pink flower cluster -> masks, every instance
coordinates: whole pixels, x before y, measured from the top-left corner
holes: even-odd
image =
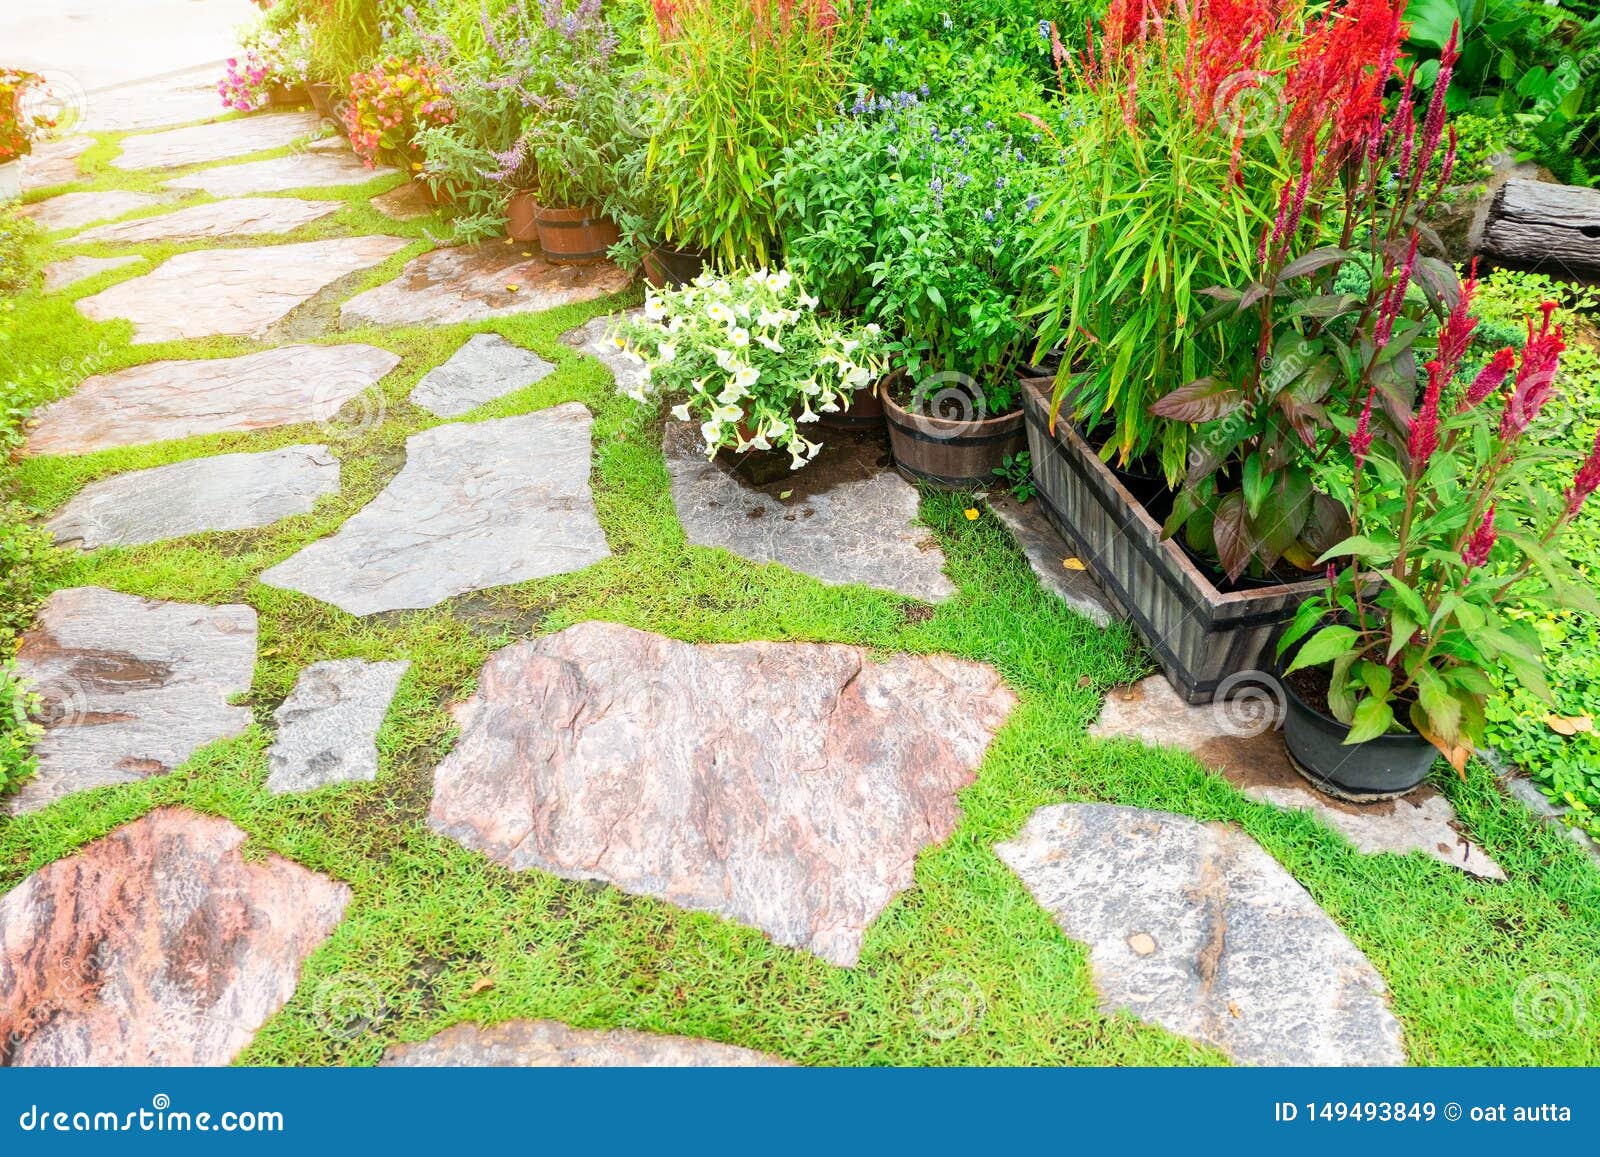
[[[235,111],[248,112],[263,107],[268,103],[269,89],[274,82],[272,68],[255,50],[247,50],[243,58],[230,58],[226,61],[227,71],[218,84],[218,91],[225,107]]]
[[[374,70],[355,75],[351,81],[351,99],[344,116],[353,150],[371,168],[384,152],[406,153],[416,132],[423,128],[452,123],[454,115],[447,79],[440,67],[428,61],[389,56]]]

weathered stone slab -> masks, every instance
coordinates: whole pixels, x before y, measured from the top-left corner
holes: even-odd
[[[917,490],[891,468],[884,434],[822,429],[810,436],[825,445],[814,461],[801,470],[792,472],[788,455],[750,455],[730,466],[721,456],[708,462],[696,425],[669,420],[663,442],[676,512],[690,543],[721,548],[757,562],[775,562],[828,583],[872,586],[933,602],[951,597],[958,588],[942,573],[945,559],[932,532],[917,523],[920,499]]]
[[[125,132],[179,125],[214,117],[223,113],[216,86],[220,68],[211,63],[205,67],[143,81],[122,84],[96,93],[85,110],[84,130],[91,132]]]
[[[333,933],[349,902],[350,888],[274,854],[248,860],[240,853],[247,834],[226,820],[179,808],[160,808],[30,875],[0,901],[0,1064],[40,1066],[216,1066],[228,1064],[293,994],[302,962]]]
[[[410,662],[371,662],[351,659],[319,662],[303,670],[291,694],[274,714],[279,733],[269,752],[268,790],[273,794],[313,790],[330,784],[374,780],[379,769],[376,736]]]
[[[343,205],[339,202],[274,197],[227,200],[189,207],[166,214],[96,227],[76,237],[75,242],[136,243],[158,241],[180,241],[260,235],[283,235],[337,212]]]
[[[46,524],[58,545],[74,544],[86,549],[144,544],[193,534],[258,528],[313,509],[318,498],[339,492],[340,465],[325,445],[304,445],[257,453],[226,454],[117,475],[89,484]]]
[[[609,623],[589,622],[497,652],[480,673],[476,694],[456,712],[462,734],[454,750],[435,770],[430,827],[514,870],[535,868],[573,879],[591,879],[759,928],[779,944],[806,949],[841,967],[857,962],[865,931],[894,896],[912,885],[915,856],[952,835],[961,814],[955,794],[973,781],[984,751],[1016,702],[993,668],[944,656],[894,656],[880,663],[855,646],[763,642],[697,646]]]
[[[132,255],[128,256],[105,258],[82,256],[67,258],[50,263],[43,268],[43,286],[47,292],[59,292],[107,271],[143,262],[145,258]]]
[[[400,362],[399,356],[371,345],[286,346],[242,357],[154,362],[88,378],[74,394],[42,409],[27,449],[28,454],[73,454],[209,434],[331,420],[344,405],[374,385]]]
[[[409,221],[428,216],[436,211],[436,207],[428,203],[416,182],[409,181],[373,198],[370,202],[373,208],[394,220]]]
[[[1114,618],[1120,617],[1115,605],[1084,568],[1067,566],[1068,560],[1077,561],[1073,550],[1050,523],[1039,502],[1020,503],[1010,495],[999,495],[988,498],[988,506],[1013,535],[1043,587],[1058,597],[1072,609],[1102,628],[1108,626]]]
[[[704,1040],[625,1029],[597,1030],[577,1029],[553,1020],[516,1020],[485,1028],[469,1024],[456,1025],[423,1042],[391,1046],[385,1053],[379,1067],[755,1067],[788,1065],[782,1059],[744,1048]]]
[[[218,197],[235,197],[256,194],[285,192],[302,189],[342,187],[363,184],[398,172],[388,167],[369,169],[349,151],[337,152],[305,152],[195,172],[166,182],[169,188],[204,191]]]
[[[289,145],[313,133],[318,127],[318,119],[309,112],[279,112],[136,135],[123,139],[120,154],[110,163],[123,170],[167,168],[215,162]]]
[[[174,770],[203,745],[241,734],[252,722],[249,708],[229,706],[227,700],[248,690],[253,676],[257,633],[256,611],[243,605],[206,606],[148,600],[90,586],[57,591],[46,601],[35,626],[23,636],[17,660],[18,671],[34,685],[44,703],[44,734],[36,748],[38,771],[9,802],[14,815],[37,810],[71,793],[101,786],[136,782]]]
[[[474,334],[444,363],[424,375],[409,397],[412,402],[440,417],[459,417],[491,401],[535,383],[555,371],[557,366],[533,352],[510,342],[496,333]]]
[[[135,323],[134,344],[221,335],[255,337],[337,279],[380,262],[408,245],[405,239],[383,236],[365,236],[276,246],[198,251],[176,255],[151,272],[76,303],[79,310],[94,321],[124,318]]]
[[[66,193],[26,207],[23,211],[43,229],[49,231],[76,229],[92,223],[122,216],[130,212],[160,204],[163,198],[152,194],[110,190],[108,191]]]
[[[532,414],[478,423],[440,426],[407,439],[407,464],[386,489],[333,536],[314,543],[260,577],[268,585],[298,591],[356,615],[430,607],[456,595],[582,569],[609,556],[609,548],[596,516],[590,489],[591,418],[585,406],[571,403]]]
[[[436,249],[413,259],[396,279],[360,294],[343,305],[340,318],[343,326],[432,324],[445,325],[548,310],[561,305],[590,300],[628,288],[631,277],[609,262],[583,266],[562,266],[549,263],[541,257],[524,257],[518,245],[493,242],[479,246]]]
[[[1037,809],[1016,838],[995,849],[1067,935],[1088,945],[1094,980],[1108,1012],[1125,1007],[1140,1019],[1216,1047],[1240,1063],[1260,1065],[1404,1065],[1400,1025],[1385,1003],[1385,982],[1357,948],[1288,873],[1243,831],[1167,813],[1101,804],[1063,804]]]
[[[609,335],[620,320],[642,317],[644,310],[635,308],[616,315],[603,315],[592,319],[583,326],[567,331],[559,339],[579,352],[598,359],[612,374],[618,391],[626,393],[642,389],[647,382],[642,359],[619,348]]]
[[[31,153],[23,159],[21,187],[24,192],[73,182],[83,179],[77,160],[95,142],[90,136],[73,136],[54,141],[41,142],[35,145]]]
[[[1132,738],[1150,745],[1180,748],[1232,783],[1248,797],[1280,808],[1309,811],[1347,838],[1362,854],[1420,852],[1483,879],[1504,880],[1506,875],[1490,856],[1459,833],[1457,815],[1448,800],[1427,784],[1401,799],[1360,804],[1341,801],[1316,790],[1297,772],[1286,753],[1278,727],[1282,711],[1281,691],[1274,682],[1244,688],[1237,698],[1197,707],[1185,703],[1162,675],[1154,675],[1133,686],[1112,691],[1107,697],[1100,717],[1088,732],[1094,738]]]

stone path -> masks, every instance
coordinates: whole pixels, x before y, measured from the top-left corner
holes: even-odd
[[[148,81],[119,85],[103,92],[89,102],[83,127],[88,132],[126,132],[148,130],[216,117],[220,111],[217,90],[218,66],[208,66]]]
[[[45,266],[43,270],[43,284],[46,292],[61,292],[83,281],[107,271],[145,262],[144,258],[137,256],[125,256],[105,258],[78,256],[55,261]]]
[[[134,322],[134,344],[223,335],[254,338],[337,279],[379,263],[407,246],[407,240],[386,236],[366,236],[287,245],[189,252],[174,256],[149,273],[77,302],[78,310],[96,322],[123,319]]]
[[[319,120],[310,112],[259,113],[250,117],[141,134],[124,138],[119,155],[111,161],[113,166],[126,170],[169,168],[215,162],[290,145],[318,130]]]
[[[462,736],[435,772],[430,827],[514,870],[536,868],[569,878],[596,880],[759,928],[779,944],[808,949],[834,965],[855,965],[865,931],[893,897],[910,886],[916,853],[949,838],[960,816],[955,793],[972,782],[983,753],[1016,702],[991,667],[950,658],[896,655],[881,663],[850,646],[761,642],[696,646],[613,624],[590,622],[498,652],[480,673],[477,693],[456,712]]]
[[[155,206],[162,203],[163,198],[156,194],[114,191],[66,193],[27,207],[22,211],[43,229],[50,231],[76,229],[97,222],[123,216],[130,212]]]
[[[160,808],[34,873],[0,899],[0,1064],[39,1066],[215,1066],[228,1064],[293,994],[303,960],[332,933],[350,900],[350,888],[275,855],[244,858],[245,833],[227,821],[179,808]]]
[[[373,198],[370,203],[375,209],[394,220],[408,221],[427,216],[435,212],[435,207],[427,203],[415,182],[409,181]]]
[[[1038,809],[1015,839],[995,849],[1067,935],[1088,945],[1093,976],[1108,1012],[1125,1007],[1141,1019],[1216,1047],[1240,1063],[1259,1065],[1404,1065],[1400,1025],[1386,1005],[1384,981],[1363,955],[1292,877],[1247,835],[1235,828],[1165,813],[1100,804],[1064,804]]]
[[[347,151],[302,153],[209,169],[170,179],[166,183],[169,188],[205,192],[217,197],[233,197],[317,188],[334,188],[365,184],[380,178],[396,175],[398,170],[386,167],[370,169]]]
[[[248,606],[202,606],[144,599],[91,587],[58,590],[47,600],[34,626],[22,638],[16,666],[45,702],[45,733],[36,748],[38,773],[7,801],[14,815],[37,810],[71,793],[105,785],[132,783],[171,771],[207,743],[241,734],[252,721],[249,708],[229,706],[228,700],[249,690],[256,657],[257,613]]]
[[[24,158],[21,185],[24,192],[82,180],[77,160],[95,141],[89,136],[74,136],[37,144],[31,153]]]
[[[623,1029],[601,1030],[576,1029],[552,1020],[529,1021],[510,1021],[488,1028],[462,1024],[446,1030],[423,1042],[389,1047],[379,1067],[751,1067],[787,1065],[781,1059],[744,1048],[702,1040]]]
[[[1114,619],[1122,617],[1114,602],[1098,585],[1084,567],[1069,565],[1078,562],[1072,549],[1052,525],[1039,502],[1020,503],[1008,494],[990,497],[986,504],[1012,534],[1044,589],[1054,594],[1071,608],[1100,627],[1108,626]]]
[[[189,207],[166,214],[96,227],[76,236],[75,242],[139,243],[157,241],[189,241],[211,238],[226,240],[235,237],[286,234],[337,212],[343,205],[339,202],[276,197],[227,200]]]
[[[332,784],[376,779],[378,767],[376,736],[410,662],[369,662],[350,658],[313,664],[302,672],[291,694],[273,715],[279,732],[269,754],[268,790],[274,794],[312,790]]]
[[[582,569],[610,556],[589,492],[591,418],[585,406],[570,403],[526,416],[437,427],[407,439],[407,465],[388,487],[334,536],[314,543],[260,576],[262,583],[311,595],[356,615],[433,606],[456,595]]]
[[[156,362],[86,378],[75,393],[40,410],[26,452],[30,454],[75,454],[216,433],[247,431],[300,423],[329,422],[342,407],[377,383],[401,362],[397,355],[370,345],[351,344],[334,346],[292,345],[240,357]]]
[[[228,454],[116,475],[88,485],[46,524],[58,544],[74,544],[86,549],[144,544],[200,533],[258,528],[291,516],[311,512],[318,498],[338,493],[341,467],[326,445],[306,445],[259,453]]]
[[[430,371],[420,380],[409,397],[413,403],[440,417],[460,417],[489,402],[538,382],[556,370],[556,366],[533,352],[513,344],[497,334],[483,333],[471,336],[446,362]]]
[[[1358,805],[1335,799],[1313,788],[1295,770],[1284,749],[1270,689],[1262,688],[1262,694],[1204,706],[1188,706],[1161,675],[1155,675],[1132,687],[1112,691],[1089,734],[1096,738],[1132,738],[1153,746],[1171,746],[1190,752],[1198,761],[1230,781],[1248,797],[1277,807],[1309,811],[1346,837],[1360,852],[1406,854],[1415,850],[1485,879],[1504,880],[1504,872],[1486,853],[1459,833],[1456,813],[1446,798],[1427,784],[1402,799]]]

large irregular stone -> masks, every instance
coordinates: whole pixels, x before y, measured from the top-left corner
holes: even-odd
[[[80,135],[37,144],[29,155],[23,159],[21,186],[24,192],[77,181],[84,178],[79,168],[78,159],[94,142],[93,138]]]
[[[407,464],[389,486],[331,537],[314,543],[261,576],[261,582],[316,597],[355,615],[430,607],[459,594],[583,569],[609,556],[609,548],[597,519],[590,490],[591,416],[583,405],[570,403],[532,414],[484,422],[440,426],[407,439]]]
[[[386,236],[366,236],[284,245],[188,252],[173,257],[149,273],[77,302],[78,309],[93,321],[124,318],[134,322],[136,344],[220,335],[256,337],[325,287],[347,275],[380,262],[410,244],[404,239]]]
[[[440,417],[459,417],[489,402],[537,382],[555,371],[556,366],[535,353],[492,333],[474,334],[443,364],[430,371],[420,380],[410,396],[412,402]]]
[[[1243,831],[1166,813],[1102,804],[1063,804],[1037,809],[1016,838],[995,850],[1068,936],[1088,944],[1094,981],[1107,1012],[1125,1008],[1141,1019],[1218,1048],[1239,1063],[1262,1065],[1404,1065],[1400,1025],[1385,1003],[1385,982],[1357,948],[1288,873]]]
[[[787,455],[751,455],[730,467],[722,458],[708,460],[696,425],[668,420],[663,447],[677,514],[690,543],[721,548],[757,562],[775,562],[828,583],[872,586],[933,602],[951,597],[958,588],[942,573],[945,559],[931,531],[917,523],[920,499],[917,490],[890,467],[884,434],[821,429],[810,436],[824,440],[824,449],[810,465],[792,472]]]
[[[176,75],[165,75],[152,80],[127,83],[97,92],[86,108],[83,129],[89,132],[126,132],[179,125],[217,116],[222,111],[217,90],[219,66],[213,64]]]
[[[622,349],[610,335],[620,320],[636,319],[643,316],[643,310],[637,308],[615,315],[603,315],[592,319],[584,325],[568,331],[559,339],[579,352],[598,359],[612,374],[617,389],[622,392],[633,392],[643,389],[647,381],[643,359]]]
[[[375,780],[378,769],[377,733],[410,662],[372,662],[350,659],[315,663],[302,672],[292,692],[274,714],[279,733],[269,752],[268,790],[274,794],[310,790],[337,783]]]
[[[300,153],[195,172],[166,182],[169,188],[202,191],[218,197],[236,197],[256,194],[285,192],[302,189],[343,187],[363,184],[398,172],[390,168],[369,169],[349,151]]]
[[[485,1028],[469,1024],[456,1025],[423,1042],[391,1046],[385,1053],[379,1067],[755,1067],[788,1065],[785,1060],[748,1049],[704,1040],[627,1029],[595,1030],[574,1028],[553,1020],[516,1020]]]
[[[429,216],[435,212],[437,207],[428,202],[417,182],[409,181],[371,199],[372,207],[389,218],[399,221],[409,221]]]
[[[23,636],[17,659],[18,672],[34,686],[44,704],[44,733],[37,746],[38,771],[9,802],[14,815],[34,811],[72,793],[100,786],[131,783],[172,771],[204,745],[241,734],[252,722],[249,708],[229,706],[229,699],[248,690],[253,676],[257,635],[257,613],[243,605],[205,606],[144,599],[93,587],[58,590],[45,603],[36,625]]]
[[[313,133],[318,127],[318,118],[307,112],[278,112],[131,136],[123,139],[120,154],[110,163],[123,170],[167,168],[216,162],[289,145]]]
[[[228,821],[180,808],[162,807],[34,873],[0,900],[0,1064],[43,1066],[218,1066],[228,1064],[293,994],[302,962],[333,933],[350,899],[350,888],[274,854],[246,859],[241,852],[247,834]]]
[[[518,314],[540,312],[571,303],[587,301],[628,288],[631,277],[609,262],[580,266],[555,265],[539,257],[523,257],[519,246],[494,242],[479,246],[436,249],[413,259],[396,279],[357,295],[342,306],[341,323],[347,327],[366,325],[388,326],[422,324],[447,325]]]
[[[1060,534],[1050,523],[1039,502],[1021,503],[1009,495],[997,495],[988,500],[989,507],[1012,534],[1044,589],[1054,594],[1071,608],[1100,627],[1108,626],[1119,615],[1114,603],[1097,584]]]
[[[286,346],[242,357],[154,362],[88,378],[73,394],[40,410],[27,454],[73,454],[215,433],[246,431],[299,423],[328,422],[346,404],[368,389],[399,364],[399,356],[370,345]]]
[[[43,287],[48,292],[60,292],[90,278],[114,269],[144,262],[142,257],[131,255],[106,258],[83,256],[67,258],[50,263],[43,268]]]
[[[193,534],[259,528],[291,516],[311,512],[318,498],[339,492],[340,465],[325,445],[302,445],[264,452],[232,454],[196,459],[118,475],[89,484],[46,524],[58,545],[75,544],[85,549],[144,544]]]
[[[915,856],[952,835],[961,814],[955,794],[973,781],[986,747],[1016,702],[993,668],[944,656],[894,656],[880,663],[852,646],[772,643],[693,645],[613,624],[589,622],[497,652],[480,673],[476,694],[456,712],[462,736],[435,772],[430,827],[514,870],[535,868],[573,879],[591,879],[754,926],[782,945],[804,948],[839,966],[856,964],[865,931],[895,895],[912,885]]]
[[[165,214],[97,227],[79,235],[74,242],[136,243],[158,241],[186,241],[209,238],[226,238],[256,235],[283,235],[337,212],[343,205],[339,202],[274,197],[227,200],[189,207]]]
[[[51,231],[77,229],[89,224],[122,216],[127,213],[161,204],[162,198],[152,194],[110,190],[108,191],[66,193],[27,207],[22,211],[44,230]]]
[[[1095,738],[1131,738],[1153,746],[1175,747],[1193,754],[1197,761],[1228,780],[1249,798],[1280,808],[1309,811],[1347,838],[1362,854],[1420,852],[1483,879],[1505,880],[1505,874],[1491,857],[1459,832],[1457,815],[1448,800],[1428,784],[1400,799],[1360,804],[1338,800],[1315,789],[1294,769],[1277,728],[1282,712],[1282,693],[1275,681],[1241,685],[1237,696],[1201,706],[1187,705],[1160,674],[1133,686],[1112,691],[1089,734]]]

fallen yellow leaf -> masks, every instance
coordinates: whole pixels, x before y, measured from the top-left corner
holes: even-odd
[[[964,511],[966,517],[969,521],[978,519],[980,512],[975,508],[969,508]]]
[[[516,284],[509,284],[505,287],[508,292],[515,293],[520,289],[520,286]]]
[[[1066,569],[1072,571],[1082,571],[1086,569],[1086,564],[1074,556],[1063,559],[1062,565]]]
[[[1546,721],[1549,727],[1558,734],[1565,736],[1571,736],[1581,733],[1591,733],[1594,728],[1593,718],[1589,715],[1566,717],[1551,714],[1546,716]]]
[[[489,977],[484,977],[474,982],[470,989],[470,993],[475,995],[487,990],[493,988],[495,983],[493,979]]]

